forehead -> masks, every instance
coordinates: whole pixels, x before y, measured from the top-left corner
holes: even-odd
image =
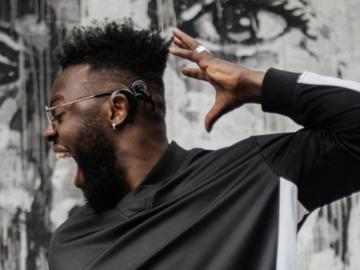
[[[88,95],[96,94],[98,93],[117,88],[123,88],[127,87],[127,83],[123,80],[122,76],[111,74],[113,73],[102,71],[97,71],[91,70],[90,66],[85,64],[76,65],[70,66],[60,72],[53,83],[50,93],[49,99],[51,104],[61,100],[68,101]]]

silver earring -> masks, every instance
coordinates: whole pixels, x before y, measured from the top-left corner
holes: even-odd
[[[113,130],[116,130],[116,123],[112,123],[112,126]]]

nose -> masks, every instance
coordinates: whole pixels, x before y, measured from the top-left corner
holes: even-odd
[[[42,137],[46,140],[49,141],[53,141],[56,135],[57,134],[55,129],[52,123],[49,123],[47,127],[46,127],[42,133]]]

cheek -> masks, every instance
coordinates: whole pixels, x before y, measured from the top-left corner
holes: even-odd
[[[92,146],[96,146],[96,138],[97,130],[105,131],[110,128],[110,123],[108,128],[105,127],[106,120],[103,113],[100,109],[88,108],[84,106],[76,108],[72,108],[65,116],[62,123],[58,126],[57,130],[60,142],[59,143],[63,142],[66,146],[70,148],[69,150],[73,150],[81,145]]]
[[[67,147],[72,148],[79,135],[81,131],[81,126],[82,128],[83,124],[80,120],[81,119],[74,118],[70,118],[72,119],[64,119],[64,120],[61,124],[55,125],[55,127],[58,137],[59,142],[57,143],[63,144]],[[68,149],[71,150],[73,149]]]
[[[87,116],[78,121],[74,121],[74,122],[70,128],[67,139],[72,141],[72,146],[78,149],[82,149],[97,148],[99,140],[106,135],[102,126],[101,120],[97,117]]]
[[[96,126],[102,127],[107,120],[108,122],[108,117],[111,112],[108,106],[105,105],[101,99],[95,99],[89,100],[84,102],[83,104],[79,103],[76,107],[73,107],[69,113],[68,118],[71,118],[71,121],[76,123],[81,126],[90,125],[90,126],[96,123]]]

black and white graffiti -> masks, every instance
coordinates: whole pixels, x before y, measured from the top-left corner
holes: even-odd
[[[72,186],[73,166],[71,161],[56,160],[49,146],[41,138],[41,132],[47,123],[43,108],[47,101],[47,94],[58,68],[53,59],[53,51],[62,41],[71,26],[89,23],[92,19],[118,19],[130,16],[139,27],[152,27],[163,31],[165,36],[169,34],[171,27],[177,26],[198,39],[219,57],[254,68],[264,70],[270,66],[298,71],[309,70],[327,75],[342,77],[359,81],[360,67],[360,20],[358,16],[360,4],[357,0],[333,0],[330,5],[328,0],[105,0],[0,0],[0,258],[0,269],[13,270],[47,270],[47,249],[52,231],[64,221],[72,210],[82,203],[81,193]],[[170,56],[165,76],[167,107],[167,120],[169,137],[187,148],[198,146],[209,148],[216,148],[230,144],[253,134],[297,130],[298,126],[285,118],[263,113],[258,105],[247,105],[227,115],[217,123],[211,135],[207,133],[203,127],[204,116],[213,103],[213,91],[209,85],[184,78],[179,71],[179,67],[190,64]],[[299,250],[302,260],[302,269],[347,269],[352,270],[360,268],[360,260],[356,255],[360,249],[360,230],[356,227],[359,220],[360,205],[356,195],[323,208],[311,216],[299,233]]]

